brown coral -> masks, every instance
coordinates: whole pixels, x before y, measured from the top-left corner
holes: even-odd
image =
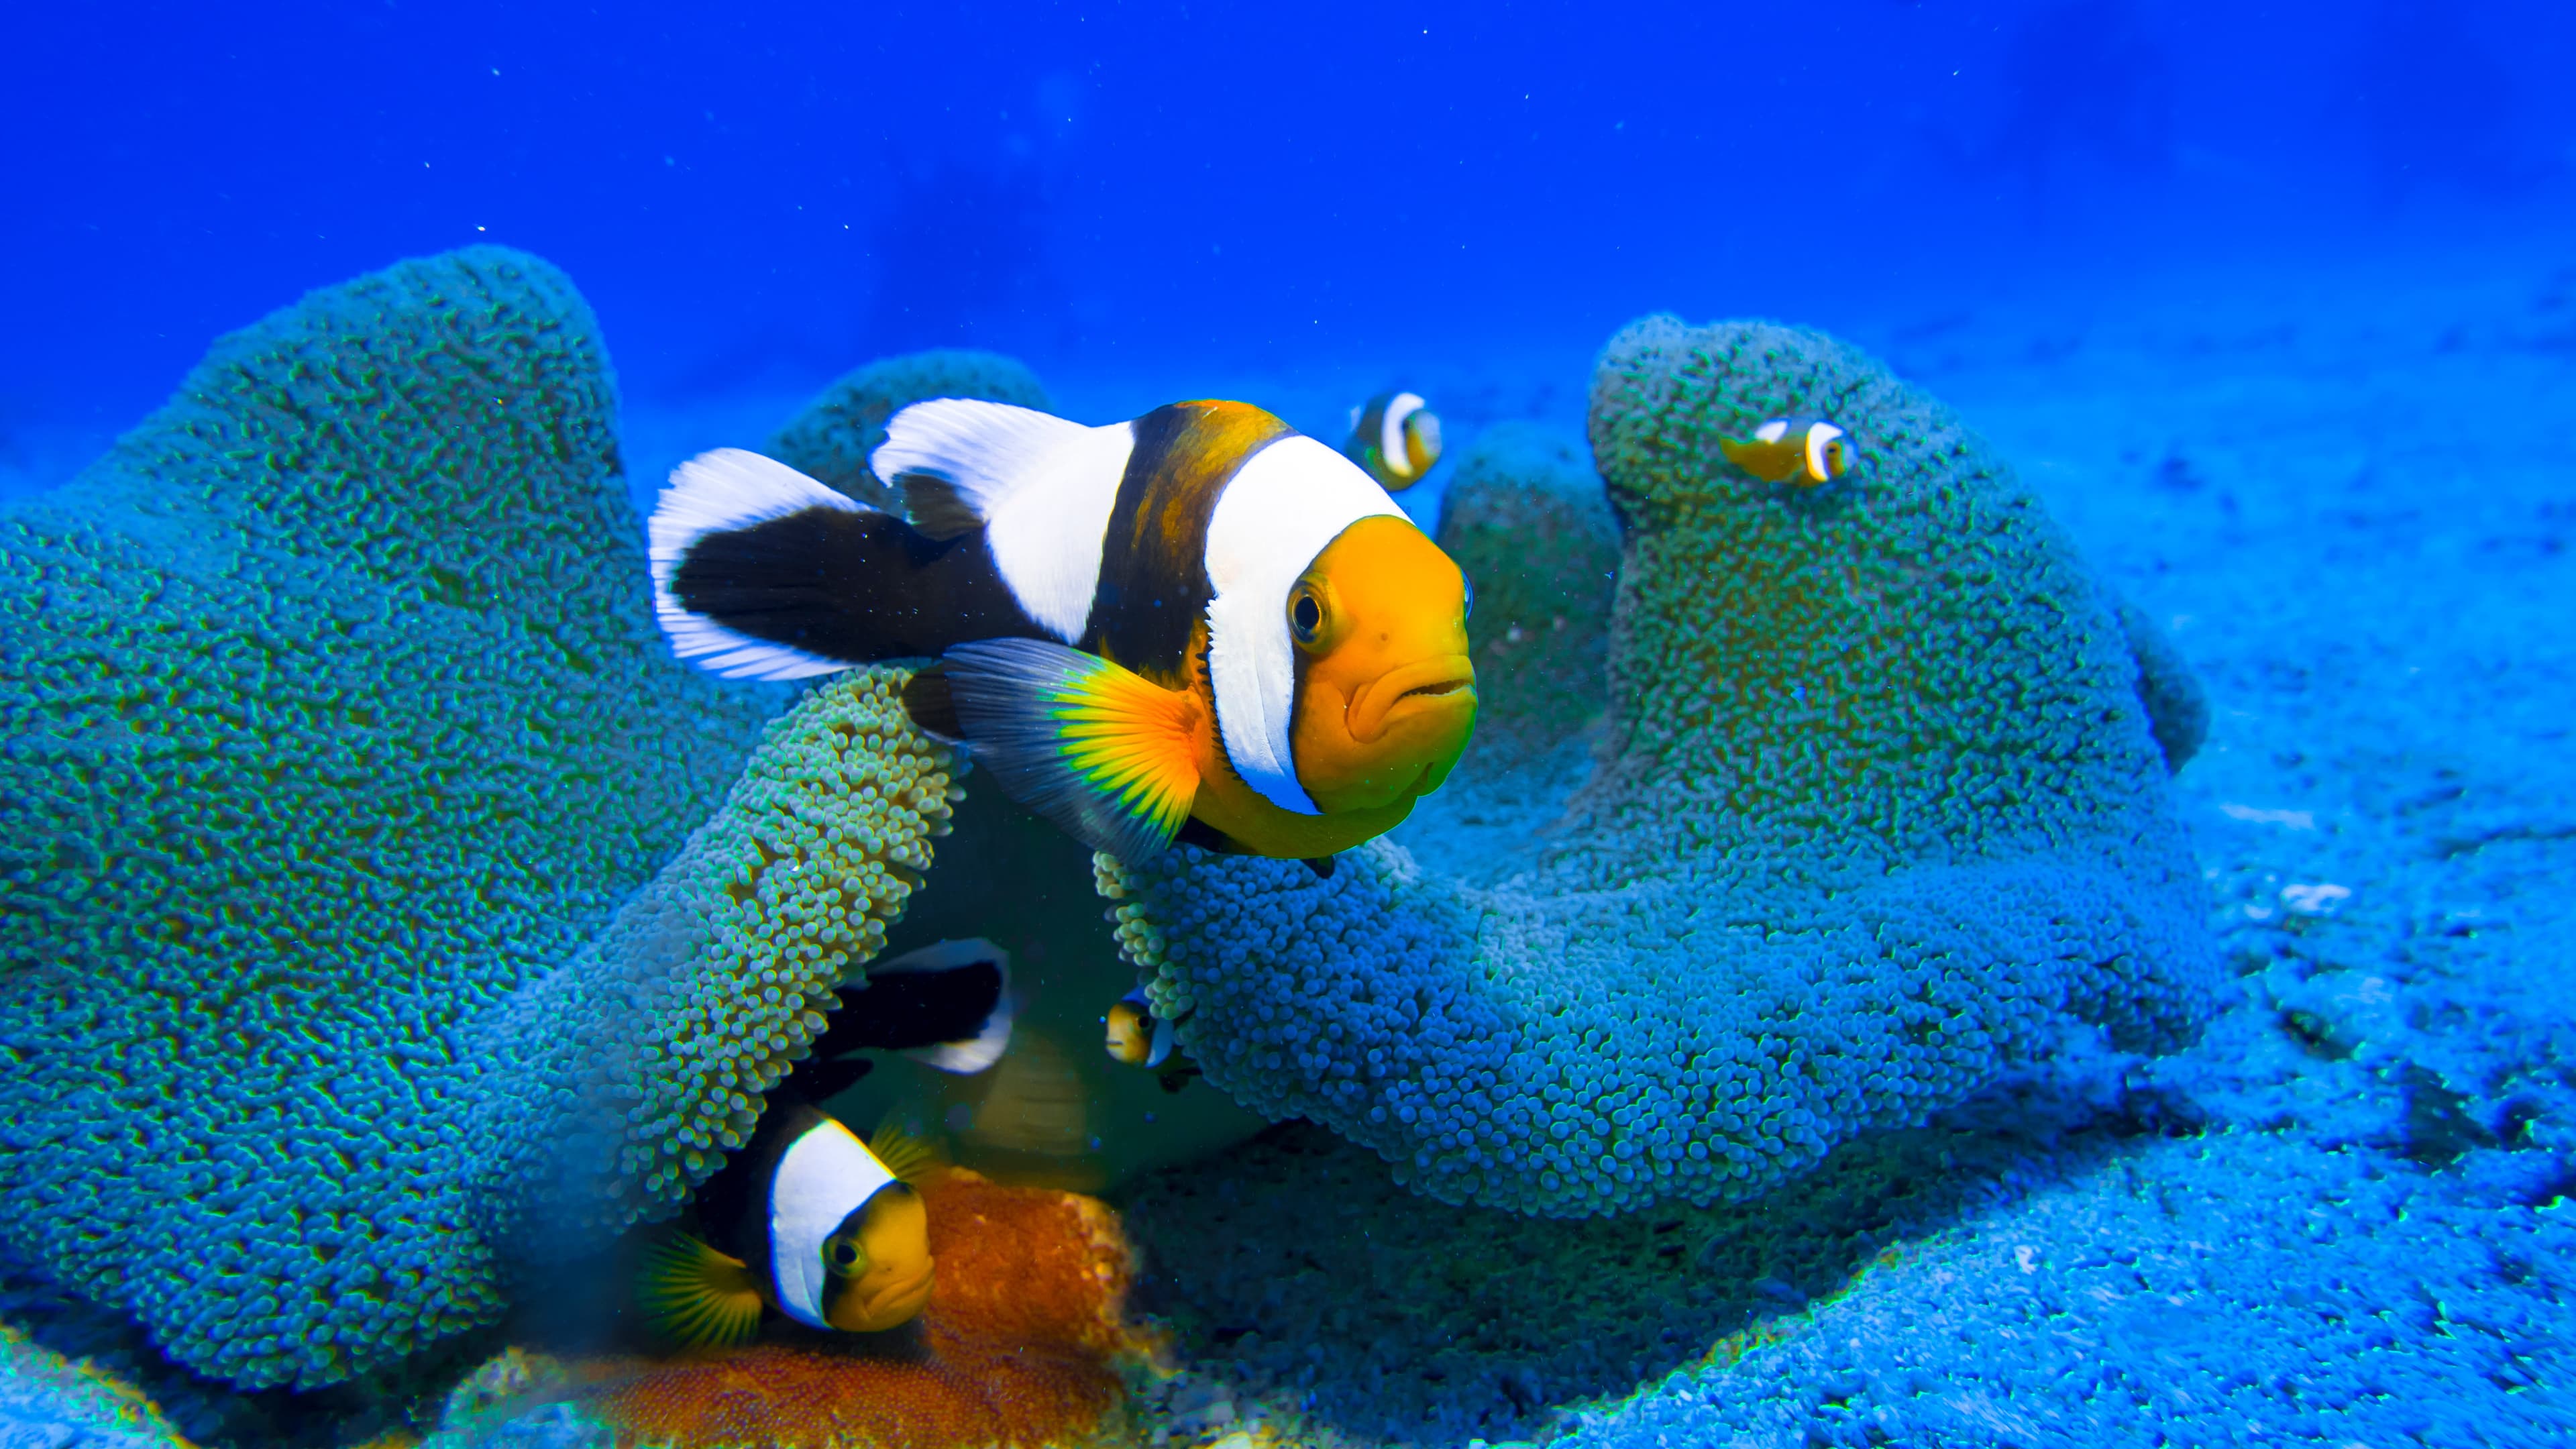
[[[1132,1271],[1129,1250],[1114,1215],[1096,1200],[1060,1192],[1003,1186],[966,1171],[953,1171],[926,1189],[938,1283],[932,1302],[900,1350],[869,1341],[802,1339],[761,1343],[722,1356],[624,1364],[590,1410],[619,1431],[621,1442],[705,1449],[746,1444],[811,1449],[901,1445],[908,1449],[1061,1444],[1091,1436],[1123,1398],[1119,1361],[1143,1353],[1143,1340],[1125,1322],[1122,1306]]]

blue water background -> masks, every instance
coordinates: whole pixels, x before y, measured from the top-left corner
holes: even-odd
[[[483,240],[528,248],[566,267],[598,309],[632,409],[663,411],[806,393],[853,364],[897,349],[965,343],[1018,353],[1095,420],[1198,391],[1274,392],[1302,426],[1332,428],[1320,400],[1430,378],[1460,422],[1527,413],[1575,421],[1590,352],[1634,314],[1775,315],[1838,329],[1930,371],[1942,337],[2009,303],[2034,317],[2035,346],[2077,346],[2094,310],[2150,287],[2213,310],[2319,268],[2532,269],[2576,232],[2576,9],[2557,3],[2121,3],[1312,4],[1122,3],[769,6],[386,3],[14,6],[0,30],[11,78],[1,89],[0,492],[58,481],[163,398],[212,337],[322,285],[410,256]]]

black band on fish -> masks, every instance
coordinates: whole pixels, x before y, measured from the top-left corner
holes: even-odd
[[[881,659],[932,656],[965,639],[1044,633],[1007,588],[977,533],[950,541],[934,540],[894,516],[850,500],[785,465],[741,450],[721,449],[696,457],[676,470],[649,525],[658,617],[677,654],[730,677],[793,680]]]
[[[972,639],[1043,634],[1003,584],[978,533],[945,542],[931,539],[889,514],[809,510],[742,529],[703,537],[681,556],[669,589],[680,606],[733,632],[847,666],[881,659],[936,656],[952,644]]]
[[[1292,431],[1274,416],[1242,404],[1187,402],[1156,409],[1133,422],[1135,438],[1104,538],[1090,627],[1081,644],[1169,688],[1181,685],[1193,637],[1214,592],[1205,563],[1209,525],[1219,500],[1236,471],[1263,447]]]

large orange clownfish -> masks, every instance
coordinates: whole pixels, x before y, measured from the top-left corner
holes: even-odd
[[[1389,830],[1449,774],[1469,738],[1477,705],[1464,622],[1471,602],[1463,574],[1356,464],[1262,410],[1237,402],[1183,401],[1123,423],[1091,428],[1028,408],[941,398],[896,413],[870,465],[902,495],[903,517],[867,507],[776,461],[734,449],[706,453],[676,469],[649,526],[657,614],[677,654],[728,677],[794,680],[885,659],[939,657],[905,695],[917,724],[965,744],[1010,795],[1088,844],[1135,862],[1181,838],[1217,849],[1318,862]]]

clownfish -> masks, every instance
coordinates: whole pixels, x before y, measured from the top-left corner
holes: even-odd
[[[718,449],[679,466],[648,528],[657,616],[677,655],[731,678],[801,679],[884,659],[938,657],[904,692],[911,719],[991,768],[1004,792],[1095,849],[1137,862],[1181,839],[1220,850],[1317,861],[1386,832],[1447,777],[1471,734],[1477,702],[1465,628],[1469,602],[1465,576],[1356,464],[1255,406],[1221,401],[1178,402],[1127,422],[1092,428],[1022,407],[940,398],[895,413],[870,466],[901,493],[904,517],[870,508],[757,453]]]
[[[1410,392],[1381,394],[1351,412],[1352,434],[1341,451],[1390,491],[1402,491],[1422,479],[1443,455],[1439,418],[1427,410],[1424,398]]]
[[[647,1247],[639,1274],[637,1302],[660,1335],[689,1348],[736,1346],[752,1340],[766,1310],[774,1310],[813,1330],[876,1333],[907,1323],[927,1305],[935,1280],[923,1200],[906,1178],[931,1164],[929,1149],[896,1132],[881,1131],[873,1148],[836,1120],[799,1101],[773,1101],[750,1145],[701,1189],[694,1203],[697,1224],[731,1251],[685,1229],[664,1234]]]
[[[1200,1070],[1185,1057],[1177,1053],[1173,1023],[1155,1015],[1142,987],[1121,997],[1104,1016],[1105,1044],[1110,1059],[1123,1065],[1153,1069],[1166,1092],[1178,1092]]]
[[[1853,462],[1853,447],[1844,428],[1820,419],[1771,419],[1758,426],[1748,440],[1720,438],[1717,443],[1727,458],[1753,477],[1772,483],[1795,481],[1802,487],[1814,487],[1844,476]]]
[[[841,989],[841,1003],[783,1084],[792,1094],[811,1102],[825,1102],[856,1083],[875,1065],[869,1058],[849,1055],[862,1050],[890,1051],[950,1074],[973,1075],[993,1067],[1011,1047],[1017,1006],[1010,984],[1010,953],[985,938],[949,939],[865,964],[865,986]]]
[[[865,984],[846,991],[806,1056],[776,1090],[751,1142],[699,1189],[690,1208],[695,1228],[667,1233],[646,1247],[637,1287],[639,1303],[659,1334],[686,1347],[732,1346],[751,1340],[766,1310],[819,1330],[874,1332],[898,1326],[921,1311],[934,1281],[924,1205],[912,1186],[934,1162],[928,1148],[893,1128],[881,1128],[873,1146],[812,1105],[854,1084],[872,1063],[844,1054],[867,1048],[895,1051],[951,1074],[977,1074],[1000,1062],[1011,1044],[1014,1014],[1007,952],[982,937],[939,942],[867,964]]]

